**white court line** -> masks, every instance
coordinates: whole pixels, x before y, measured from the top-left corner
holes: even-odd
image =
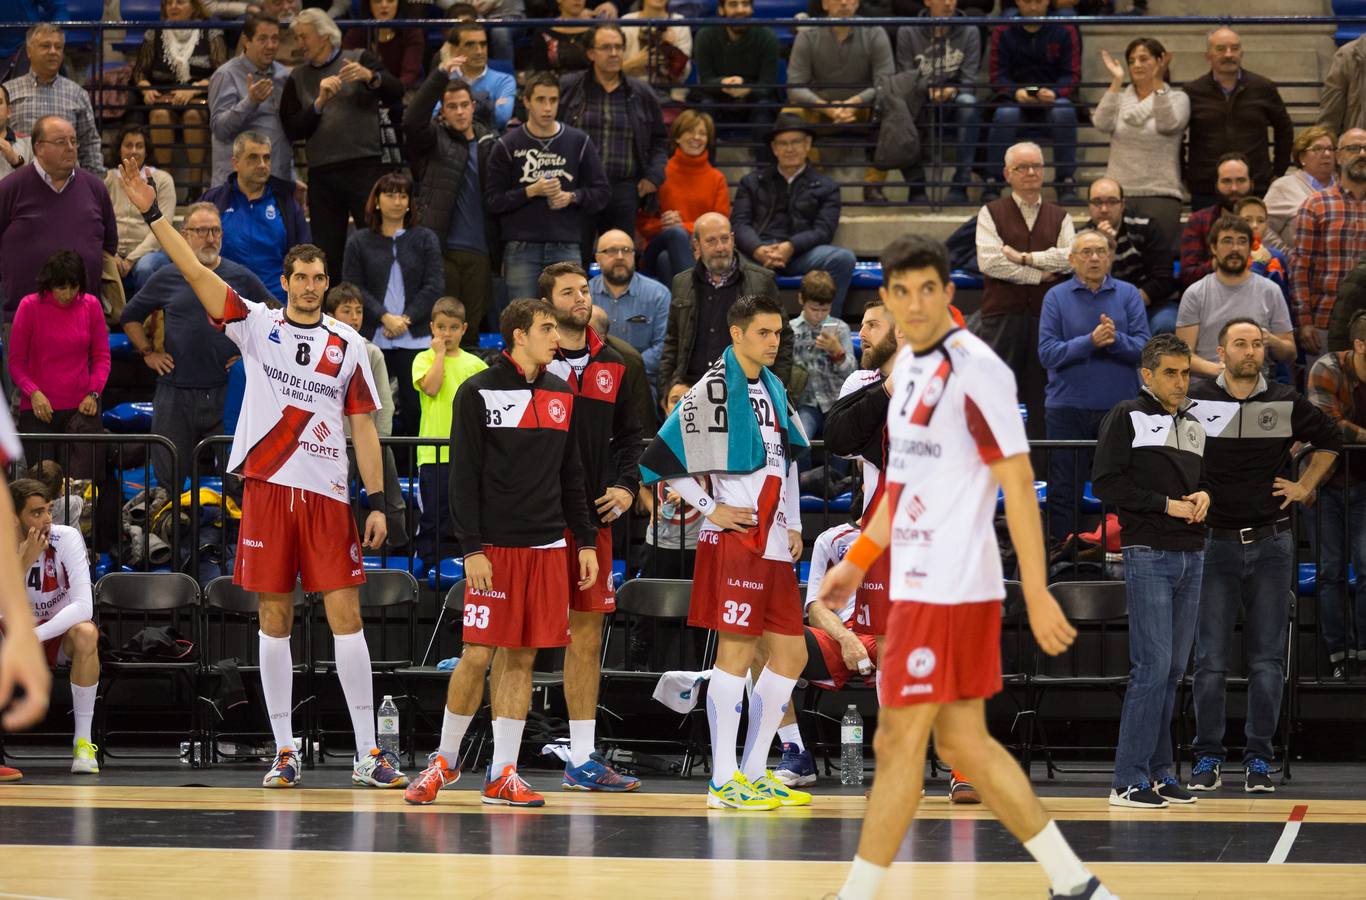
[[[1292,810],[1283,831],[1268,860],[1268,864],[1284,864],[1286,861],[1300,829],[1302,821],[1307,811],[1307,805],[1297,805]]]

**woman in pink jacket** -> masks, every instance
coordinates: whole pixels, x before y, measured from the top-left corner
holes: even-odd
[[[86,291],[84,262],[74,251],[58,251],[45,262],[37,280],[37,292],[21,299],[14,320],[8,350],[10,374],[21,395],[18,427],[21,432],[60,434],[68,431],[73,416],[94,417],[99,415],[100,398],[110,370],[108,333],[100,300]]]

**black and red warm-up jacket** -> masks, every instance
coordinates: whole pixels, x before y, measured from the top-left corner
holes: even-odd
[[[586,332],[589,360],[580,381],[560,350],[548,369],[567,383],[575,395],[574,413],[576,442],[583,467],[590,517],[600,528],[609,526],[596,512],[596,501],[611,486],[621,487],[635,497],[639,486],[639,459],[643,450],[639,424],[636,419],[631,398],[625,388],[626,370],[625,359],[590,328]]]
[[[533,547],[563,540],[567,528],[582,546],[593,546],[597,531],[590,513],[576,431],[579,426],[574,393],[566,381],[543,369],[531,382],[506,352],[486,370],[467,379],[456,392],[450,446],[450,493],[456,534],[464,553],[477,553],[485,544],[506,547]]]

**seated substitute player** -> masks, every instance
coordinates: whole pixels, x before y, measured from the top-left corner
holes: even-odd
[[[810,795],[782,784],[767,769],[768,751],[806,658],[800,599],[793,564],[802,551],[796,457],[810,445],[781,382],[771,371],[787,323],[782,307],[772,298],[751,295],[739,298],[726,314],[732,343],[677,406],[640,460],[645,483],[664,481],[707,518],[700,530],[689,625],[717,631],[719,643],[706,698],[714,761],[707,801],[712,808],[763,809],[809,804]],[[761,636],[768,650],[768,661],[753,687],[743,759],[736,764],[735,749],[747,675]],[[694,476],[711,475],[712,493],[707,495]]]
[[[557,350],[555,309],[542,300],[517,299],[500,316],[500,331],[508,349],[486,370],[468,378],[456,393],[451,445],[451,495],[457,536],[465,555],[466,589],[463,622],[463,653],[450,679],[439,745],[426,768],[404,794],[408,803],[431,804],[441,789],[459,779],[460,743],[483,697],[486,672],[497,650],[504,660],[492,699],[494,748],[481,799],[483,803],[540,807],[545,800],[518,775],[517,761],[531,694],[532,665],[538,649],[569,645],[569,570],[566,529],[579,547],[577,590],[587,590],[598,580],[597,530],[590,518],[576,435],[575,395],[569,384],[547,370]]]
[[[1044,546],[1026,437],[1018,411],[1014,375],[983,341],[955,325],[948,311],[953,294],[945,247],[913,234],[896,240],[881,255],[884,284],[879,293],[908,343],[896,359],[888,418],[889,443],[884,493],[863,532],[840,564],[825,575],[818,599],[831,608],[839,608],[890,542],[890,612],[881,661],[879,724],[873,746],[881,763],[872,790],[857,853],[839,900],[872,900],[919,806],[926,746],[932,732],[943,756],[972,773],[982,799],[1047,872],[1053,896],[1099,900],[1114,896],[1086,869],[1038,801],[1018,764],[986,730],[984,701],[1000,690],[1000,601],[1005,595],[993,521],[998,485],[1004,490],[1008,528],[1017,554],[1031,628],[1045,653],[1056,655],[1070,646],[1076,634],[1047,588]]]
[[[359,334],[321,311],[328,284],[325,255],[316,245],[293,246],[284,257],[282,283],[288,298],[284,310],[242,298],[205,265],[155,206],[155,192],[129,160],[123,160],[121,185],[212,319],[241,350],[248,383],[229,458],[229,470],[246,479],[234,582],[259,595],[261,678],[278,754],[262,786],[293,787],[301,775],[291,723],[293,666],[290,643],[294,612],[293,590],[300,579],[305,591],[320,592],[334,638],[337,670],[358,744],[351,781],[378,788],[397,788],[408,784],[396,761],[376,747],[372,668],[360,612],[358,587],[365,579],[356,524],[349,505],[348,462],[343,417],[349,422],[359,473],[369,496],[370,511],[365,521],[365,547],[379,549],[387,537],[382,456],[372,412],[379,408],[363,341]]]
[[[77,528],[52,524],[50,496],[44,483],[31,479],[18,479],[8,485],[10,496],[18,517],[20,541],[17,545],[28,598],[36,623],[36,635],[44,644],[50,666],[69,663],[74,722],[72,773],[98,775],[97,746],[91,742],[91,729],[100,673],[98,649],[99,632],[93,622],[93,602],[89,564],[83,537]]]

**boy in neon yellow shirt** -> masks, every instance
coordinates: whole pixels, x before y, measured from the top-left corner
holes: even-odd
[[[461,349],[460,342],[467,328],[465,308],[461,302],[451,297],[442,297],[434,304],[431,319],[432,346],[415,357],[412,370],[412,382],[418,393],[420,405],[419,437],[437,439],[441,446],[418,446],[417,453],[419,484],[420,518],[415,544],[416,555],[429,563],[438,560],[438,541],[443,528],[449,532],[453,525],[446,487],[449,479],[449,450],[447,444],[451,435],[454,400],[458,389],[465,380],[488,367],[479,357]]]

